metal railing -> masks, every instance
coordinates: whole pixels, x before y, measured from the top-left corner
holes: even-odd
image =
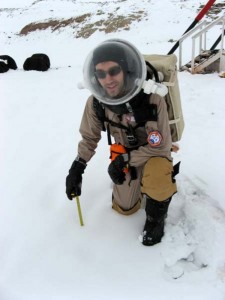
[[[191,30],[182,36],[179,40],[179,69],[183,68],[182,67],[182,47],[183,41],[187,39],[188,37],[192,35],[192,49],[191,68],[191,72],[194,73],[195,59],[196,43],[196,39],[199,38],[199,53],[200,55],[201,51],[206,50],[206,35],[207,31],[208,31],[216,25],[220,24],[221,23],[222,24],[221,43],[220,42],[219,58],[221,58],[223,54],[223,43],[224,39],[225,19],[225,13],[224,15],[218,18],[211,23],[207,25],[206,26],[207,21],[204,21],[200,23],[195,27]],[[199,32],[195,33],[198,29]]]

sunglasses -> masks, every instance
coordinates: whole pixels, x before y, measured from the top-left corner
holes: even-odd
[[[100,69],[95,71],[95,74],[98,79],[102,79],[106,78],[107,74],[111,75],[109,76],[114,76],[118,75],[121,71],[122,70],[120,66],[119,65],[111,67],[108,71],[105,71]]]

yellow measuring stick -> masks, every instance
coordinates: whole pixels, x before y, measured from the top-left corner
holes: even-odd
[[[79,196],[74,197],[76,198],[78,213],[81,227],[82,226],[84,226],[82,214],[81,209],[79,198]]]
[[[79,198],[80,197],[76,196],[76,199],[78,211],[80,223],[81,226],[84,226],[82,214],[81,209]]]

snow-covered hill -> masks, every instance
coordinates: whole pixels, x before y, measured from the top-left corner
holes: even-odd
[[[224,253],[225,239],[225,175],[224,160],[225,146],[223,141],[225,125],[224,80],[215,73],[203,75],[192,75],[187,72],[179,72],[179,79],[186,126],[178,154],[174,154],[174,162],[181,160],[181,171],[177,179],[179,191],[174,197],[169,210],[163,241],[154,247],[144,247],[139,240],[145,219],[144,209],[128,217],[116,214],[111,208],[111,183],[107,173],[109,150],[104,133],[95,155],[87,167],[84,177],[82,194],[80,198],[85,226],[80,226],[75,202],[68,201],[65,194],[65,178],[76,153],[80,136],[78,130],[83,109],[89,92],[77,89],[77,84],[82,78],[83,63],[89,51],[102,41],[109,38],[123,38],[135,44],[142,53],[166,54],[193,20],[202,1],[186,0],[172,0],[162,1],[152,0],[136,1],[132,0],[96,1],[49,0],[25,1],[2,0],[0,6],[0,55],[7,54],[15,59],[19,68],[0,75],[0,123],[1,127],[0,160],[0,191],[1,195],[0,240],[1,247],[0,266],[0,300],[42,300],[69,299],[166,300],[190,299],[203,300],[225,300],[225,257]],[[23,63],[26,58],[37,52],[49,54],[52,68],[46,72],[23,71]],[[32,23],[49,23],[49,19],[61,21],[88,15],[82,22],[72,22],[67,26],[61,26],[56,30],[49,26],[44,30],[31,31],[25,35],[19,34],[23,28]],[[117,30],[114,20],[125,20],[128,15],[136,17]],[[91,24],[96,29],[88,36],[76,36]],[[187,60],[191,58],[191,43],[187,42],[184,55]],[[209,34],[207,42],[211,45],[217,37],[216,29],[213,35]],[[109,24],[113,30],[107,32],[105,24]],[[171,277],[178,277],[184,272],[183,276],[176,280]]]

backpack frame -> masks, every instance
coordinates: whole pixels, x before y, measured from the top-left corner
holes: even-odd
[[[177,73],[177,68],[176,66],[177,62],[177,58],[175,54],[167,55],[162,55],[152,54],[150,55],[143,55],[146,62],[148,71],[154,75],[155,71],[150,67],[153,67],[157,71],[163,73],[164,77],[162,83],[166,85],[168,89],[168,93],[165,97],[165,101],[166,99],[170,127],[172,139],[173,142],[176,142],[180,140],[182,136],[184,128],[184,120],[182,110],[180,92]],[[155,77],[157,82],[156,75]]]

